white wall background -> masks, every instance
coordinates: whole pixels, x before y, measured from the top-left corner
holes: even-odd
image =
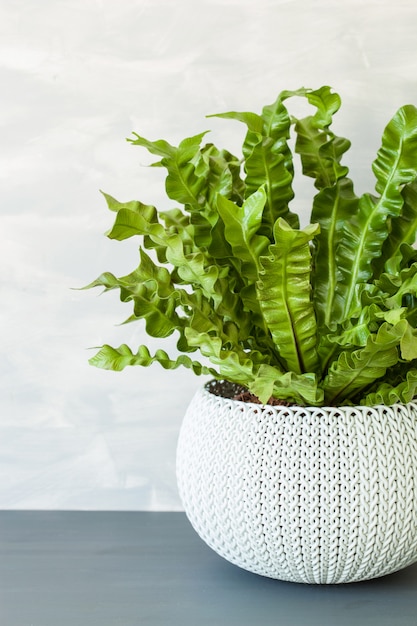
[[[353,141],[348,162],[359,193],[374,188],[370,167],[386,122],[401,104],[417,102],[417,2],[410,0],[198,0],[5,0],[0,3],[0,234],[1,336],[0,385],[0,508],[180,509],[175,483],[175,444],[182,415],[193,392],[203,382],[187,371],[166,372],[157,367],[114,373],[96,370],[87,364],[89,346],[127,342],[134,347],[146,340],[141,325],[117,326],[131,311],[112,294],[72,291],[106,270],[119,274],[131,271],[137,264],[136,242],[110,242],[102,235],[113,220],[98,190],[102,189],[122,200],[138,199],[164,207],[165,201],[161,172],[141,167],[150,161],[145,152],[124,142],[133,130],[151,139],[165,138],[174,143],[185,136],[212,128],[214,141],[236,150],[244,130],[237,123],[205,119],[206,114],[235,109],[258,111],[283,89],[329,84],[342,95],[343,106],[335,121],[335,130]],[[302,188],[297,208],[309,207],[308,188]]]

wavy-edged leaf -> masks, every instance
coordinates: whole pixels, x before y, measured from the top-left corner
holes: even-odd
[[[311,219],[315,223],[320,223],[320,231],[315,238],[314,265],[315,269],[312,282],[313,286],[314,304],[319,325],[324,325],[330,328],[342,320],[345,308],[345,299],[346,285],[343,281],[344,277],[340,269],[339,250],[344,223],[357,210],[358,200],[355,194],[350,180],[342,178],[336,182],[333,186],[325,188],[316,195],[314,199]]]
[[[160,338],[164,338],[171,335],[182,326],[181,320],[177,314],[176,309],[178,302],[178,298],[175,293],[169,298],[162,299],[158,297],[156,290],[148,284],[144,284],[137,288],[137,292],[133,298],[134,306],[134,314],[126,320],[126,323],[141,319],[145,320],[146,331],[149,336]]]
[[[177,208],[176,208],[165,211],[159,211],[158,213],[159,217],[164,224],[167,235],[175,234],[180,235],[184,246],[184,250],[190,253],[197,251],[198,249],[195,242],[193,229],[190,220],[190,216]]]
[[[121,371],[128,366],[142,366],[147,367],[156,362],[160,364],[165,370],[172,370],[182,366],[192,370],[197,375],[210,375],[219,378],[217,372],[213,369],[207,367],[196,361],[191,360],[187,355],[181,355],[175,359],[171,359],[165,351],[158,349],[152,357],[147,347],[143,345],[139,347],[137,352],[134,354],[126,344],[122,344],[119,348],[114,348],[108,345],[102,346],[98,353],[89,360],[89,364],[102,369],[117,371]]]
[[[406,267],[396,274],[383,273],[375,283],[380,292],[384,307],[386,309],[385,318],[389,321],[397,316],[406,318],[413,327],[417,327],[417,262],[414,261],[409,267]]]
[[[129,275],[119,278],[108,272],[104,273],[87,287],[103,286],[106,291],[118,288],[120,292],[120,298],[122,302],[132,301],[134,313],[127,319],[125,323],[131,322],[140,319],[144,319],[146,324],[146,331],[150,336],[162,338],[170,336],[176,330],[181,330],[184,321],[178,315],[176,310],[179,303],[179,293],[171,283],[169,272],[164,268],[158,268],[141,249],[141,265]]]
[[[206,332],[198,332],[191,328],[185,328],[185,334],[188,344],[192,347],[198,348],[202,355],[209,359],[212,364],[216,366],[221,377],[226,379],[249,387],[255,376],[254,372],[258,369],[260,364],[269,362],[268,355],[264,355],[256,350],[246,353],[240,346],[236,345],[228,349],[223,342],[221,338],[217,336],[213,336]]]
[[[163,235],[163,228],[158,219],[158,210],[152,205],[147,205],[137,201],[126,203],[120,202],[107,194],[103,194],[106,199],[108,207],[113,211],[117,213],[112,227],[106,232],[106,236],[110,239],[121,241],[136,236],[143,236],[143,243],[145,248],[155,250],[160,262],[167,263],[166,254],[167,246],[165,240],[170,232],[168,228]],[[152,227],[155,236],[156,231],[161,234],[161,238],[150,237],[149,232]]]
[[[136,287],[150,282],[155,285],[159,297],[163,298],[167,298],[171,296],[175,290],[170,273],[167,268],[156,265],[149,255],[142,249],[139,249],[140,261],[139,266],[130,274],[121,278],[122,283],[128,285],[134,296]]]
[[[403,259],[402,248],[405,244],[413,245],[416,239],[417,225],[417,180],[404,186],[402,190],[403,204],[401,213],[398,217],[391,220],[391,226],[389,234],[383,245],[381,257],[374,260],[375,273],[377,277],[381,271],[396,272],[400,267]]]
[[[378,384],[374,390],[369,392],[360,400],[360,404],[365,406],[384,405],[389,406],[398,403],[407,403],[412,401],[417,394],[417,369],[409,369],[402,374],[404,378],[401,382],[394,384],[385,381]]]
[[[378,197],[368,194],[363,195],[359,200],[357,213],[345,222],[343,233],[339,246],[339,269],[343,278],[344,318],[356,316],[360,304],[357,298],[357,285],[368,280],[373,274],[372,261],[380,256],[383,244],[388,235],[390,218],[397,217],[401,214],[403,204],[402,187],[415,180],[417,173],[417,161],[415,157],[417,150],[417,108],[411,105],[406,105],[399,110],[388,124],[383,134],[381,147],[373,164],[373,170],[376,177],[376,189]]]
[[[275,367],[268,365],[261,364],[256,373],[255,379],[250,383],[249,388],[251,392],[259,398],[265,404],[271,397],[277,399],[284,400],[302,406],[316,406],[321,404],[323,400],[323,392],[318,386],[316,374],[306,373],[300,375],[293,372],[288,372],[282,373]]]
[[[207,173],[197,175],[196,166],[202,160],[200,147],[201,141],[207,132],[203,132],[197,135],[186,138],[176,148],[165,141],[150,141],[134,133],[135,139],[128,140],[134,145],[145,147],[149,152],[162,156],[160,163],[167,171],[165,186],[168,197],[184,205],[185,209],[191,214],[191,220],[195,229],[196,244],[199,246],[210,245],[210,231],[217,220],[217,215],[208,201],[207,191],[210,186],[207,179]]]
[[[394,327],[385,322],[379,328],[377,333],[370,336],[365,347],[352,351],[342,351],[337,360],[333,362],[323,382],[323,387],[325,395],[325,401],[329,404],[341,404],[349,398],[359,393],[375,381],[383,377],[388,369],[396,364],[400,360],[399,348],[400,342],[406,331],[406,326],[401,322]]]
[[[319,326],[334,328],[343,317],[344,307],[343,278],[339,269],[338,248],[344,221],[357,211],[358,200],[354,194],[352,182],[346,178],[349,169],[341,164],[341,158],[351,145],[346,138],[336,136],[329,128],[334,114],[339,110],[341,102],[339,95],[331,91],[330,87],[325,86],[317,90],[307,93],[306,98],[317,110],[315,114],[296,121],[295,128],[297,135],[295,150],[300,154],[303,173],[315,179],[315,186],[321,191],[314,197],[311,222],[320,224],[320,232],[315,239],[314,264],[315,269],[313,278],[314,300]]]
[[[148,220],[144,214],[122,208],[118,211],[114,225],[108,234],[108,238],[123,238],[135,235],[147,236],[159,250],[163,250],[166,261],[175,267],[178,275],[183,283],[201,287],[206,296],[213,299],[217,305],[221,302],[222,296],[216,293],[214,286],[218,278],[227,272],[227,267],[223,270],[214,265],[208,266],[206,258],[202,252],[197,252],[190,254],[186,253],[181,235],[177,234],[171,234],[158,222]]]
[[[329,87],[325,86],[317,90],[306,94],[306,98],[317,108],[316,114],[296,121],[295,128],[297,135],[295,150],[300,154],[304,174],[315,179],[315,186],[321,191],[314,197],[311,222],[320,224],[320,231],[315,241],[314,265],[315,269],[313,281],[314,300],[319,326],[333,327],[341,320],[344,309],[344,300],[343,288],[340,284],[342,277],[339,270],[338,247],[344,222],[357,210],[358,200],[354,194],[352,182],[346,178],[349,169],[340,163],[343,155],[351,145],[346,138],[336,136],[329,128],[333,116],[340,107],[341,101],[339,95],[332,92]]]
[[[140,264],[134,271],[127,275],[119,278],[109,272],[105,272],[83,289],[88,289],[101,286],[106,292],[115,289],[120,289],[120,298],[122,302],[126,302],[132,299],[137,292],[137,289],[142,287],[143,284],[152,283],[159,296],[163,298],[170,297],[175,289],[171,281],[171,277],[169,271],[165,268],[156,266],[150,257],[140,248]]]
[[[298,217],[289,210],[289,203],[295,195],[292,188],[293,174],[292,154],[287,142],[290,136],[291,120],[287,110],[283,103],[289,96],[304,95],[306,90],[302,89],[294,92],[285,91],[281,93],[273,104],[264,107],[261,115],[245,112],[239,112],[233,111],[212,116],[227,119],[234,119],[247,125],[248,131],[242,148],[245,159],[244,167],[246,174],[245,182],[246,186],[246,196],[249,196],[265,185],[266,197],[266,204],[262,234],[271,238],[273,226],[278,217],[282,217],[292,226],[296,228],[299,224]]]
[[[220,314],[213,310],[212,304],[199,290],[189,293],[184,290],[180,290],[179,295],[181,306],[188,318],[186,326],[199,333],[206,333],[220,338],[225,345],[232,346],[237,345],[247,337],[247,333],[250,328],[247,317],[239,315],[237,311],[234,319],[226,319]],[[181,351],[189,351],[189,347],[195,348],[189,345],[184,334],[177,347]]]
[[[109,238],[121,241],[139,234],[136,225],[136,220],[137,216],[151,223],[158,223],[158,217],[157,209],[152,205],[147,205],[139,201],[132,201],[124,203],[117,200],[108,194],[102,192],[109,209],[117,213],[114,225],[106,234]]]
[[[184,139],[177,148],[165,142],[152,142],[136,134],[132,143],[146,148],[151,152],[163,157],[159,164],[167,169],[166,188],[167,194],[170,198],[183,204],[186,211],[190,213],[194,234],[195,244],[199,247],[211,246],[211,231],[216,225],[218,218],[215,201],[217,194],[225,195],[235,201],[239,201],[243,198],[245,185],[240,176],[240,162],[236,157],[226,150],[219,150],[212,144],[208,144],[200,148],[200,144],[205,133]]]
[[[109,209],[117,214],[109,236],[120,241],[136,235],[143,237],[143,248],[154,250],[160,262],[169,268],[158,267],[142,249],[139,268],[119,279],[107,271],[89,286],[120,290],[120,300],[133,303],[133,314],[128,320],[144,319],[148,334],[163,338],[176,331],[179,335],[177,349],[184,353],[199,351],[214,364],[211,369],[184,355],[173,360],[161,349],[153,357],[143,345],[135,355],[126,345],[116,349],[105,345],[91,363],[112,369],[158,362],[169,370],[184,365],[198,372],[239,382],[266,402],[271,396],[299,404],[335,404],[368,401],[409,401],[417,391],[417,252],[412,248],[417,228],[417,109],[409,105],[400,109],[385,129],[381,148],[373,165],[376,178],[376,194],[356,197],[341,158],[350,144],[330,130],[332,119],[340,105],[340,98],[327,87],[280,93],[274,104],[264,107],[261,115],[232,112],[219,116],[238,120],[248,126],[243,148],[244,162],[211,144],[201,146],[204,133],[187,138],[176,147],[165,141],[151,142],[137,135],[133,142],[161,158],[157,164],[167,169],[166,189],[169,198],[184,205],[184,211],[176,208],[158,214],[155,207],[137,202],[120,202],[104,193]],[[311,233],[290,228],[299,224],[288,208],[292,198],[293,163],[288,138],[295,122],[296,150],[301,158],[303,173],[313,178],[318,191],[313,202]],[[284,104],[292,96],[304,97],[316,109],[313,115],[300,119],[291,118]],[[311,301],[311,272],[314,277]]]
[[[257,292],[261,309],[266,325],[270,332],[280,357],[284,359],[289,370],[299,374],[305,372],[317,372],[319,368],[317,349],[317,333],[315,313],[311,300],[310,276],[311,272],[311,255],[309,243],[319,230],[319,225],[309,225],[303,231],[294,230],[282,219],[278,219],[274,228],[275,243],[269,247],[269,256],[260,258],[262,269],[257,286]]]
[[[400,342],[400,350],[401,358],[406,361],[412,361],[417,359],[417,330],[413,328],[406,319],[401,319],[395,326],[396,330],[401,333]]]
[[[108,209],[117,213],[120,209],[124,208],[134,212],[141,211],[148,211],[148,217],[150,218],[155,212],[155,207],[149,205],[145,205],[137,201],[120,202],[112,196],[108,194],[101,190],[101,193],[105,199]]]
[[[324,86],[317,90],[306,93],[306,98],[317,110],[315,114],[301,119],[297,119],[295,125],[296,137],[295,151],[300,154],[303,174],[315,179],[315,186],[319,189],[333,186],[341,178],[346,177],[349,168],[340,164],[342,156],[350,148],[350,141],[342,137],[336,136],[329,128],[332,122],[333,115],[339,110],[341,103],[340,96],[336,93],[332,92],[330,87]],[[312,218],[312,222],[316,221]]]
[[[219,194],[228,198],[237,204],[242,204],[245,192],[245,184],[241,177],[241,162],[238,158],[228,151],[224,149],[220,150],[213,144],[206,144],[200,151],[195,160],[195,174],[199,177],[204,177],[206,183],[204,191],[206,200],[211,206],[215,206],[217,194]]]
[[[195,169],[192,160],[199,151],[201,142],[206,132],[185,139],[176,147],[163,140],[151,141],[133,132],[135,139],[128,139],[132,144],[144,147],[151,153],[162,157],[161,164],[167,169],[168,173],[166,181],[166,187],[167,195],[172,199],[182,203],[182,204],[199,205],[199,199],[200,193],[204,180],[195,176]]]
[[[104,287],[103,291],[106,292],[114,289],[119,288],[120,284],[119,283],[119,279],[110,272],[104,272],[96,279],[87,285],[81,288],[81,289],[85,290],[98,287]]]
[[[199,349],[203,356],[209,359],[216,367],[220,377],[245,386],[260,399],[262,403],[266,403],[271,396],[282,399],[286,399],[303,404],[319,404],[323,396],[323,392],[318,387],[315,374],[307,374],[297,375],[292,372],[284,372],[276,365],[271,365],[268,361],[268,356],[256,350],[252,350],[249,354],[243,351],[238,345],[227,347],[218,336],[214,337],[206,332],[197,333],[194,329],[186,328],[185,333],[189,345]]]
[[[208,115],[205,117],[210,118],[214,117],[222,119],[231,119],[239,121],[245,124],[250,132],[262,135],[264,126],[264,121],[262,116],[252,112],[241,112],[231,111],[229,112]]]
[[[362,297],[363,305],[360,317],[344,323],[327,335],[322,335],[319,346],[319,354],[322,360],[323,371],[327,370],[329,363],[336,360],[342,351],[352,352],[357,348],[364,348],[378,331],[379,327],[385,322],[394,327],[400,338],[399,343],[400,350],[404,350],[401,354],[401,358],[408,358],[407,353],[411,354],[416,348],[415,337],[408,337],[411,326],[406,318],[407,312],[407,307],[400,307],[387,310],[385,306],[385,296],[380,293],[378,297],[374,296],[367,303],[368,297]]]
[[[369,322],[363,322],[353,325],[348,325],[348,328],[339,329],[337,333],[330,333],[327,337],[330,346],[335,345],[353,349],[356,347],[362,347],[366,346],[368,340],[372,333],[371,331]]]
[[[269,243],[267,238],[257,234],[260,228],[266,200],[265,189],[261,188],[245,200],[241,207],[220,195],[216,198],[218,210],[224,224],[224,236],[230,245],[233,256],[241,262],[239,273],[252,283],[257,280],[259,269],[259,258],[265,251]]]
[[[241,165],[238,159],[226,150],[220,150],[212,144],[206,144],[196,156],[193,161],[195,165],[195,173],[204,183],[201,193],[199,206],[191,207],[185,207],[190,210],[191,222],[194,228],[194,239],[196,244],[201,247],[206,247],[215,258],[223,258],[229,255],[230,249],[222,237],[223,232],[217,211],[217,195],[224,196],[241,205],[244,195],[245,185],[240,176]]]

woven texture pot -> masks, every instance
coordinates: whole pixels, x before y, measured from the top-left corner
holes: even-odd
[[[403,568],[417,560],[417,404],[372,407],[312,408],[259,406],[223,398],[209,392],[207,386],[197,392],[188,409],[180,432],[177,455],[177,476],[180,495],[187,515],[193,527],[207,544],[228,561],[257,574],[288,581],[311,583],[339,583],[359,581],[382,576]]]

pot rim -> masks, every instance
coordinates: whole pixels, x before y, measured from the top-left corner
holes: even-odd
[[[407,403],[402,403],[398,402],[390,405],[385,404],[367,405],[319,405],[300,405],[296,404],[288,405],[274,405],[258,403],[247,401],[243,401],[211,392],[210,387],[217,383],[226,382],[230,384],[239,386],[238,383],[231,383],[222,379],[215,379],[213,378],[205,383],[199,388],[205,396],[217,398],[226,402],[230,402],[242,406],[242,409],[246,407],[263,411],[277,411],[279,412],[287,410],[293,411],[298,410],[331,412],[338,411],[343,411],[345,412],[355,410],[361,411],[372,410],[378,411],[385,410],[391,412],[400,407],[404,407],[417,411],[417,398]]]

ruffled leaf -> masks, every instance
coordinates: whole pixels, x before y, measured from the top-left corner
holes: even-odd
[[[315,179],[315,185],[320,191],[314,198],[311,222],[320,224],[320,231],[315,239],[314,262],[315,269],[313,278],[314,302],[319,325],[329,328],[335,326],[341,319],[344,308],[343,303],[343,296],[338,290],[341,277],[339,269],[338,248],[344,222],[356,211],[358,200],[354,194],[352,182],[346,178],[349,169],[341,164],[341,158],[350,146],[350,142],[342,137],[338,137],[329,129],[333,116],[339,109],[341,102],[339,95],[326,86],[315,91],[307,92],[306,98],[317,110],[315,114],[296,121],[295,128],[297,135],[295,150],[300,154],[303,173]]]
[[[204,132],[185,139],[176,147],[163,140],[151,141],[134,133],[135,139],[130,140],[132,144],[144,147],[150,152],[163,157],[158,164],[167,170],[167,176],[165,186],[168,197],[183,204],[186,210],[191,214],[195,232],[197,246],[207,245],[210,240],[210,230],[218,218],[206,198],[208,184],[206,175],[196,175],[196,165],[201,155],[200,147],[201,141],[206,133]]]
[[[213,336],[206,332],[198,332],[191,328],[186,328],[185,334],[188,344],[192,347],[198,348],[202,355],[208,358],[213,365],[217,366],[217,370],[222,378],[250,387],[251,382],[254,380],[256,371],[261,363],[268,363],[268,356],[262,354],[255,349],[248,354],[238,345],[227,347],[219,336]]]
[[[171,359],[165,351],[158,349],[152,357],[148,349],[145,345],[140,346],[136,354],[132,352],[126,344],[122,344],[119,348],[114,348],[108,345],[102,346],[98,353],[88,361],[93,366],[108,370],[121,371],[128,366],[142,366],[147,367],[156,362],[160,364],[165,370],[172,370],[182,366],[192,370],[197,375],[210,375],[218,378],[217,372],[213,369],[205,366],[196,361],[191,360],[187,355],[181,355],[176,359]]]
[[[266,202],[263,229],[260,233],[272,239],[272,230],[276,220],[281,217],[294,227],[299,225],[298,217],[289,210],[289,203],[294,196],[292,185],[294,171],[291,151],[288,145],[290,134],[291,120],[287,110],[283,103],[287,98],[297,95],[305,95],[306,89],[293,92],[286,91],[281,93],[273,104],[264,107],[261,115],[245,112],[228,112],[212,116],[227,119],[234,119],[247,125],[248,131],[242,148],[245,158],[244,167],[246,174],[245,182],[246,186],[246,196],[250,196],[264,185],[266,193]]]
[[[275,243],[269,247],[269,256],[260,258],[262,268],[257,286],[257,293],[261,309],[266,325],[270,332],[279,355],[286,363],[287,369],[299,374],[306,372],[317,372],[319,368],[317,349],[317,335],[316,320],[311,298],[310,276],[311,272],[311,255],[309,243],[320,228],[316,225],[310,225],[302,231],[293,230],[283,219],[278,219],[274,229]]]
[[[389,317],[394,318],[399,315],[406,318],[413,327],[417,327],[417,262],[413,262],[410,266],[403,269],[397,274],[391,274],[385,273],[381,275],[380,279],[375,282],[380,292],[384,308],[386,309],[385,318],[390,321]]]
[[[401,213],[397,218],[392,219],[391,224],[390,232],[388,237],[383,244],[381,257],[374,261],[374,265],[376,277],[384,269],[389,272],[397,272],[403,259],[402,247],[407,244],[411,245],[416,241],[417,223],[417,180],[405,186],[401,193],[403,200],[403,205]]]
[[[200,287],[208,298],[212,298],[217,304],[221,302],[221,295],[217,294],[214,286],[217,280],[222,274],[220,269],[214,265],[208,266],[206,258],[202,252],[187,254],[182,237],[178,234],[170,234],[160,222],[156,222],[152,213],[152,222],[147,217],[147,211],[142,212],[142,206],[139,202],[138,209],[133,211],[123,208],[118,211],[114,225],[108,233],[109,238],[121,239],[137,235],[146,236],[160,251],[164,250],[164,258],[176,268],[178,275],[183,283]]]
[[[247,126],[242,161],[227,151],[218,149],[212,144],[200,145],[205,132],[185,139],[176,147],[163,140],[152,142],[138,135],[131,141],[161,158],[157,165],[167,169],[166,188],[168,197],[183,206],[158,213],[157,208],[136,201],[123,203],[104,193],[109,209],[117,214],[108,236],[119,241],[135,236],[143,237],[143,248],[155,251],[160,267],[140,247],[140,265],[121,279],[106,271],[88,287],[102,286],[105,291],[119,289],[121,301],[133,304],[133,312],[127,321],[143,320],[149,335],[162,338],[178,332],[177,349],[184,353],[199,351],[215,368],[206,367],[185,355],[173,360],[160,350],[153,357],[143,345],[135,355],[126,345],[116,349],[105,346],[91,362],[103,368],[122,369],[127,365],[150,365],[154,361],[171,370],[181,365],[244,385],[264,402],[272,396],[300,404],[334,404],[382,400],[388,402],[412,399],[417,389],[417,252],[413,248],[417,227],[417,108],[408,105],[399,110],[385,129],[381,148],[373,165],[376,181],[376,195],[367,194],[357,199],[342,158],[350,143],[329,129],[340,104],[340,97],[328,87],[281,92],[274,104],[264,107],[261,114],[230,112],[219,117],[238,120]],[[299,231],[297,218],[289,209],[294,174],[289,138],[293,123],[304,175],[312,177],[318,192],[313,200],[312,225]],[[305,98],[316,112],[301,119],[291,118],[284,103],[293,96]]]
[[[261,188],[245,200],[241,207],[221,196],[217,196],[217,204],[218,210],[224,224],[224,235],[226,240],[230,245],[233,256],[241,262],[239,270],[240,274],[245,276],[251,284],[258,279],[259,265],[259,258],[265,251],[269,243],[267,238],[257,234],[260,228],[266,200],[265,190]]]
[[[314,200],[312,214],[312,222],[320,224],[320,230],[315,241],[314,263],[315,269],[312,281],[313,287],[313,299],[318,321],[320,326],[334,327],[344,316],[346,287],[340,265],[340,248],[344,223],[357,210],[358,200],[354,193],[352,184],[349,179],[340,179],[333,186],[325,188],[317,194]]]
[[[276,368],[266,365],[261,365],[258,370],[255,379],[250,383],[249,388],[252,393],[260,398],[261,402],[266,402],[270,397],[282,400],[293,402],[300,406],[315,406],[320,405],[323,401],[323,391],[318,386],[316,374],[307,373],[299,375],[292,372],[288,372],[282,373]]]
[[[388,382],[383,382],[376,386],[375,390],[368,393],[360,400],[360,404],[367,406],[382,405],[389,406],[398,403],[407,403],[412,401],[417,394],[417,369],[411,369],[404,373],[405,380],[402,381],[395,385]]]
[[[360,305],[357,298],[357,285],[367,281],[373,276],[372,261],[381,255],[382,247],[388,235],[389,219],[400,216],[403,204],[402,187],[417,178],[417,110],[414,106],[408,105],[399,110],[386,127],[382,139],[382,145],[373,164],[373,170],[377,179],[376,186],[378,197],[368,194],[363,195],[359,200],[357,213],[345,222],[341,240],[340,239],[338,261],[342,279],[339,283],[344,304],[343,319],[355,316]]]
[[[144,147],[151,153],[162,157],[161,163],[168,171],[168,175],[166,181],[166,190],[169,197],[183,204],[189,204],[193,206],[199,205],[199,198],[204,179],[200,178],[195,175],[195,170],[192,160],[198,152],[200,147],[201,141],[206,133],[206,131],[195,136],[184,139],[178,147],[173,146],[164,140],[150,141],[133,132],[135,139],[128,140],[134,145],[138,145]]]
[[[277,366],[270,365],[266,356],[255,350],[248,354],[236,347],[228,350],[218,337],[214,338],[205,333],[198,333],[187,328],[186,333],[188,342],[192,346],[198,347],[202,354],[210,360],[216,366],[220,377],[245,386],[260,399],[261,403],[266,403],[271,396],[284,400],[289,398],[301,405],[310,404],[319,404],[323,397],[323,392],[318,387],[315,374],[306,374],[298,375],[291,372],[284,372]]]
[[[245,184],[240,175],[241,171],[241,161],[227,150],[220,150],[212,144],[208,144],[202,148],[198,157],[195,161],[195,172],[198,177],[204,177],[206,182],[204,191],[206,200],[210,205],[215,206],[217,193],[228,198],[240,205],[243,202],[245,193]]]
[[[306,93],[306,97],[310,103],[317,108],[316,114],[296,121],[295,128],[297,135],[295,150],[301,157],[303,175],[315,178],[315,186],[319,189],[333,186],[340,178],[347,176],[348,168],[340,164],[342,156],[350,148],[350,142],[346,139],[335,135],[329,128],[332,122],[332,117],[340,108],[341,100],[339,95],[331,91],[330,87],[324,86],[318,90]],[[312,222],[317,221],[312,216]]]
[[[170,336],[175,330],[181,329],[183,322],[176,312],[179,301],[179,293],[171,284],[169,272],[164,268],[157,268],[142,250],[141,257],[142,261],[139,267],[129,275],[119,278],[108,272],[104,273],[87,287],[103,286],[106,291],[118,288],[120,292],[120,298],[122,302],[133,301],[134,314],[128,318],[125,323],[144,318],[146,325],[146,331],[150,336],[162,338]]]
[[[325,394],[325,401],[330,404],[340,404],[365,389],[376,380],[382,378],[388,369],[398,363],[400,359],[399,347],[401,342],[402,357],[408,349],[414,353],[416,345],[415,340],[410,341],[408,335],[408,323],[403,319],[395,326],[391,326],[385,321],[380,327],[377,333],[370,336],[365,347],[350,352],[346,350],[341,353],[337,360],[333,362],[326,377],[323,382],[323,387]]]

